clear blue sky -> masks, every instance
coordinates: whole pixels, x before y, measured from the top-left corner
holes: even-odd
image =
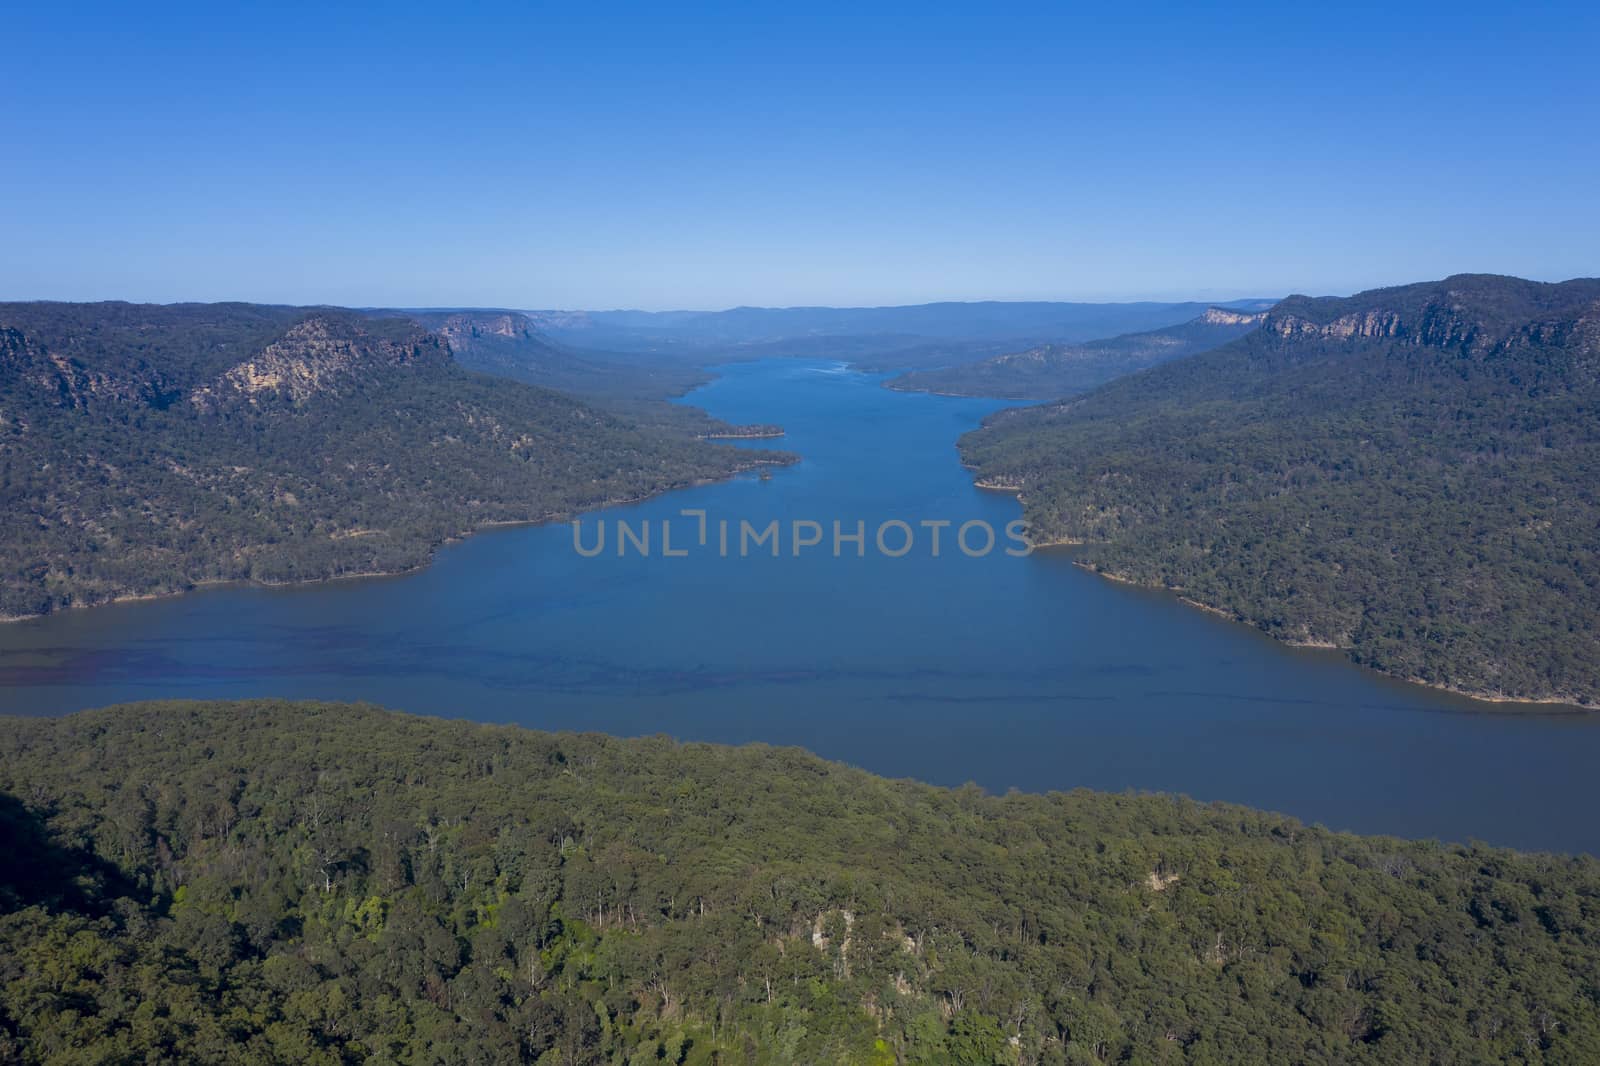
[[[383,7],[331,13],[289,5],[105,6],[21,3],[0,16],[0,232],[0,299],[224,299],[410,306],[623,307],[906,303],[942,299],[1132,299],[1334,292],[1480,270],[1550,279],[1600,273],[1600,16],[1593,5],[1272,6],[1208,14],[1199,7],[999,8],[933,15],[925,5],[801,15],[793,8],[643,9]]]

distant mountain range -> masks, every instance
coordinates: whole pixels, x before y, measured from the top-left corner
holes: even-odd
[[[732,473],[783,457],[707,444],[554,391],[467,372],[452,357],[449,338],[407,317],[344,310],[235,304],[0,304],[0,615],[18,616],[231,580],[281,582],[406,569],[423,563],[438,544],[489,524],[547,519]]]
[[[909,372],[886,382],[891,389],[965,396],[981,396],[1021,400],[1048,400],[1086,391],[1116,377],[1215,348],[1254,330],[1265,319],[1265,311],[1252,312],[1212,307],[1190,321],[1178,325],[1079,344],[1047,344],[954,367]]]
[[[589,348],[698,357],[792,356],[847,359],[879,369],[946,366],[1045,343],[1070,343],[1177,325],[1201,315],[1209,306],[1203,303],[948,302],[906,306],[859,308],[737,308],[721,311],[529,311],[533,325],[557,341]],[[1218,306],[1239,310],[1262,310],[1272,302],[1258,299],[1226,302]]]
[[[1219,349],[1152,369],[1058,404],[1004,412],[962,440],[962,454],[984,485],[1019,491],[1036,541],[1082,543],[1080,561],[1111,576],[1167,588],[1290,642],[1342,648],[1357,661],[1405,678],[1490,697],[1600,702],[1600,279],[1544,284],[1506,277],[1469,275],[1338,298],[1289,297],[1272,309],[1259,329]]]

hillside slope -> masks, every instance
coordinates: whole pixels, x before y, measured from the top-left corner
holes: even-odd
[[[1600,864],[1574,859],[1335,834],[1272,815],[1169,797],[1085,793],[995,796],[885,780],[796,751],[556,734],[388,714],[369,707],[266,702],[148,704],[50,719],[0,719],[0,827],[9,861],[0,871],[0,1057],[10,1061],[714,1063],[1350,1063],[1585,1062],[1600,1056]]]
[[[1019,490],[1033,536],[1040,542],[1084,542],[1082,562],[1118,577],[1173,589],[1285,640],[1342,647],[1357,661],[1401,677],[1493,697],[1600,703],[1600,289],[1597,279],[1548,284],[1478,274],[1335,299],[1289,298],[1275,307],[1259,330],[1226,347],[1116,381],[1084,397],[1039,408],[1005,412],[962,440],[963,457],[984,484]]]
[[[1081,393],[1120,376],[1218,347],[1242,336],[1261,324],[1265,312],[1244,312],[1215,307],[1180,325],[1077,344],[1044,345],[963,365],[905,373],[885,383],[889,389],[1019,400],[1050,400]]]
[[[659,433],[561,394],[464,372],[442,339],[406,319],[363,316],[338,309],[240,305],[0,304],[0,615],[18,616],[231,580],[278,582],[403,570],[423,563],[436,545],[490,523],[547,519],[732,473],[775,457]]]

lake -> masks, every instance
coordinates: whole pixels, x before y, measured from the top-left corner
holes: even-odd
[[[1063,551],[1007,556],[1003,528],[1021,514],[1014,498],[973,488],[954,441],[1000,403],[885,391],[877,378],[836,365],[774,361],[726,366],[691,401],[730,421],[782,423],[799,465],[585,516],[584,547],[606,526],[607,551],[585,558],[567,525],[493,530],[442,550],[431,568],[415,574],[281,589],[215,588],[171,599],[117,605],[0,626],[0,709],[40,715],[144,698],[279,696],[371,701],[398,709],[538,727],[797,745],[886,775],[989,788],[1161,790],[1279,810],[1338,829],[1600,853],[1600,829],[1591,813],[1593,768],[1600,764],[1600,714],[1487,705],[1388,680],[1350,666],[1335,653],[1292,649],[1155,592],[1115,585],[1077,568]],[[1001,538],[993,552],[970,558],[952,543],[958,526],[986,522]],[[739,522],[758,528],[778,520],[782,551],[738,553]],[[890,520],[905,521],[916,543],[900,558],[878,551],[873,531]],[[651,555],[616,555],[616,520],[655,532]],[[832,553],[832,522],[868,530],[864,552]],[[792,555],[794,522],[818,522],[824,543]],[[951,521],[935,558],[923,522]],[[726,558],[718,549],[718,521],[734,530]],[[675,556],[660,553],[660,524],[669,524]],[[707,546],[698,544],[698,520],[683,509],[706,512]]]

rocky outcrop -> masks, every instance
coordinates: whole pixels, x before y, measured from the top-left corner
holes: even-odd
[[[451,360],[445,341],[420,329],[409,330],[396,337],[376,335],[356,321],[317,315],[300,322],[259,352],[224,372],[213,382],[197,388],[188,398],[198,409],[210,411],[235,403],[287,402],[299,407],[318,394],[344,391],[357,384],[366,373],[410,366],[446,366]]]
[[[1291,341],[1325,340],[1337,343],[1390,340],[1407,346],[1439,348],[1476,356],[1513,348],[1572,348],[1593,350],[1600,337],[1600,281],[1579,279],[1554,285],[1485,275],[1458,275],[1439,282],[1374,290],[1347,298],[1290,296],[1267,313],[1263,332]]]
[[[435,327],[436,331],[447,339],[453,347],[459,349],[479,339],[493,337],[515,340],[530,340],[538,334],[528,316],[518,313],[468,313],[464,312],[447,316]]]
[[[1258,325],[1265,321],[1267,312],[1242,312],[1216,307],[1210,307],[1196,321],[1209,325],[1226,326],[1247,326]]]
[[[1396,313],[1381,311],[1370,311],[1365,313],[1342,316],[1329,323],[1318,323],[1291,314],[1269,316],[1266,326],[1268,330],[1285,337],[1310,335],[1338,339],[1386,337],[1397,337],[1401,332],[1401,319]]]
[[[99,402],[159,403],[173,391],[162,376],[141,366],[140,373],[118,375],[84,365],[77,360],[48,350],[20,330],[0,327],[0,389],[16,386],[44,392],[54,406],[83,409]]]

